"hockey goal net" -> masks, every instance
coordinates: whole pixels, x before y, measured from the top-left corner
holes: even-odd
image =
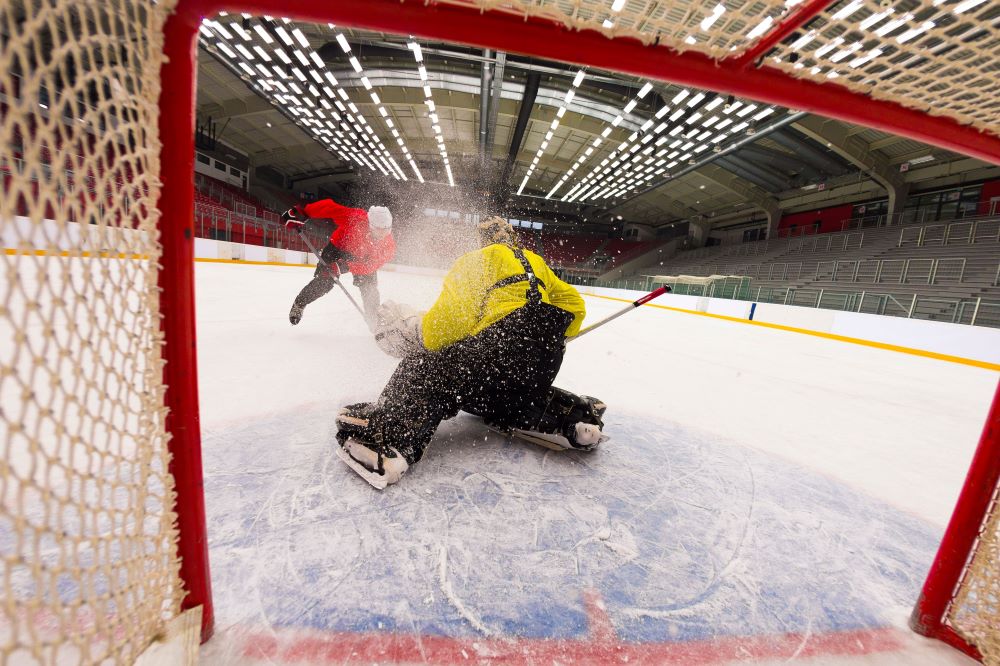
[[[211,629],[198,433],[192,284],[194,50],[201,19],[225,10],[335,23],[470,44],[611,69],[811,111],[897,133],[995,162],[1000,161],[1000,46],[997,3],[975,0],[766,0],[751,3],[677,0],[259,0],[223,3],[209,0],[8,0],[0,4],[0,232],[4,245],[4,277],[0,291],[0,551],[4,560],[0,658],[4,663],[132,661],[182,608],[205,604],[203,638]],[[965,489],[978,499],[960,511],[965,544],[941,551],[954,579],[935,579],[941,613],[924,606],[919,626],[993,662],[1000,660],[998,603],[997,410],[995,405],[976,476]]]
[[[6,664],[132,663],[181,609],[174,478],[169,469],[159,283],[162,249],[157,228],[160,185],[158,119],[164,26],[169,4],[126,0],[15,0],[0,3],[0,164],[3,180],[0,210],[3,274],[0,284],[0,547],[3,561],[0,661]]]

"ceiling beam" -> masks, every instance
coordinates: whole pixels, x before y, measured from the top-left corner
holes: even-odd
[[[516,122],[508,150],[507,160],[503,173],[503,184],[506,185],[521,148],[528,122],[533,110],[535,98],[538,91],[541,78],[539,72],[529,72],[527,78]]]
[[[824,143],[840,156],[849,161],[871,176],[880,185],[886,189],[889,195],[889,215],[894,214],[903,203],[909,187],[898,168],[893,166],[885,156],[875,150],[866,142],[857,136],[849,134],[849,128],[845,124],[816,116],[810,116],[801,119],[792,125],[795,130],[816,141]]]
[[[763,211],[768,219],[769,227],[775,227],[780,216],[780,202],[767,192],[715,164],[709,164],[698,169],[697,174],[736,194]]]
[[[784,130],[773,134],[770,138],[780,145],[790,150],[800,159],[804,161],[821,174],[829,177],[842,174],[845,170],[842,164],[809,143],[801,136],[789,130]]]
[[[274,106],[268,101],[258,96],[254,95],[241,98],[232,98],[217,102],[210,102],[199,106],[198,113],[202,115],[211,115],[218,118],[233,118],[271,112],[278,113]]]

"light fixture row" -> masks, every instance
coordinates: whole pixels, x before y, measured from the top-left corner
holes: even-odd
[[[399,180],[407,180],[406,175],[373,128],[320,57],[312,50],[307,37],[288,19],[275,20],[264,16],[282,43],[277,43],[265,24],[256,22],[247,30],[239,19],[228,23],[228,27],[220,20],[205,19],[200,29],[213,50],[225,57],[236,71],[240,71],[247,84],[260,91],[268,99],[286,109],[296,122],[343,160],[350,161]],[[361,65],[351,53],[351,63],[357,72]],[[253,19],[250,15],[244,14],[243,19]]]
[[[435,103],[432,98],[432,91],[428,82],[428,73],[423,61],[422,51],[419,43],[411,39],[408,45],[418,66],[418,73],[420,77],[431,124],[445,168],[446,173],[450,186],[455,186],[448,155]]]
[[[690,160],[728,138],[747,130],[751,122],[762,120],[776,111],[773,107],[760,108],[755,104],[734,100],[718,111],[724,100],[719,95],[703,103],[707,94],[682,89],[652,117],[644,121],[639,130],[622,142],[570,190],[561,200],[570,202],[584,200],[615,198],[637,188],[682,162]],[[624,118],[624,114],[632,111],[637,103],[634,98],[611,124],[616,125]],[[610,133],[610,128],[606,128],[603,134],[595,139],[594,148]],[[592,153],[585,152],[567,174],[571,172]]]

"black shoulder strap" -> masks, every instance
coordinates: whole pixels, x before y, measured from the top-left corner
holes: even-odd
[[[530,284],[525,294],[529,302],[534,303],[538,303],[542,302],[542,296],[539,287],[547,288],[544,282],[535,275],[531,266],[523,251],[517,247],[510,247],[516,257],[521,264],[525,272],[520,274],[511,275],[498,281],[488,288],[483,296],[483,306],[493,290],[517,283],[526,281]]]

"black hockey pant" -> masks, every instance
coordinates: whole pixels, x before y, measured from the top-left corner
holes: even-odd
[[[545,303],[528,303],[478,334],[436,352],[423,352],[403,359],[376,403],[364,436],[378,446],[395,448],[411,465],[419,460],[441,420],[454,417],[460,409],[479,415],[489,423],[503,427],[533,428],[545,410],[551,386],[563,360],[565,331],[572,320],[570,313]]]
[[[302,307],[307,305],[330,292],[336,284],[336,277],[323,264],[319,264],[315,270],[313,279],[301,290],[295,299],[295,303]],[[360,289],[366,319],[373,322],[380,304],[376,272],[366,275],[353,275],[353,285]],[[329,242],[321,252],[321,257],[331,267],[339,267],[342,273],[348,271],[346,261],[349,255]]]

